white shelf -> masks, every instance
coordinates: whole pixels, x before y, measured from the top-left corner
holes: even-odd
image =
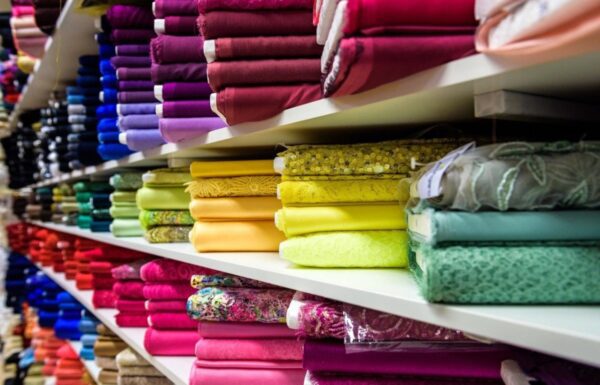
[[[52,269],[38,265],[40,269],[60,286],[72,295],[85,307],[98,318],[101,322],[115,333],[133,349],[168,378],[176,385],[188,385],[189,374],[196,357],[159,357],[150,355],[144,348],[144,340],[145,328],[126,328],[118,326],[115,321],[115,316],[118,312],[114,309],[95,309],[92,302],[92,290],[80,290],[76,288],[75,281],[67,280],[63,273],[56,273]]]
[[[101,369],[96,364],[94,360],[86,360],[80,357],[81,361],[85,367],[87,371],[93,380],[97,383],[99,382],[99,374]],[[82,348],[82,343],[79,341],[73,341],[69,340],[68,342],[76,353],[79,355]]]
[[[430,304],[423,299],[409,271],[397,269],[313,269],[294,267],[273,253],[196,253],[191,244],[150,244],[141,238],[117,238],[108,233],[94,233],[74,227],[37,222],[32,223],[58,231],[167,258],[202,266],[349,303],[451,328],[458,329],[487,338],[593,365],[600,367],[600,306],[453,306]]]

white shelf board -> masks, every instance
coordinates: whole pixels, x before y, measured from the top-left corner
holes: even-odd
[[[86,360],[80,357],[81,361],[89,374],[93,380],[97,383],[99,382],[99,374],[101,369],[96,364],[94,360]],[[68,342],[76,353],[79,355],[82,348],[82,343],[79,341],[73,341],[69,340]]]
[[[423,299],[410,273],[400,269],[313,269],[296,267],[279,258],[277,253],[197,253],[190,244],[150,244],[142,238],[118,238],[109,233],[95,233],[75,227],[37,222],[31,223],[58,231],[175,260],[206,267],[317,295],[450,328],[459,329],[475,335],[600,367],[600,306],[465,306],[430,304]]]
[[[117,162],[106,162],[110,165],[86,169],[82,175],[66,174],[60,181],[65,182],[100,172],[115,171],[127,167],[142,167],[152,160],[176,158],[198,158],[241,157],[250,155],[273,154],[282,145],[347,141],[363,141],[380,138],[399,137],[407,127],[444,122],[461,122],[474,120],[474,96],[498,90],[508,90],[557,98],[574,99],[585,97],[588,103],[599,104],[600,100],[596,92],[600,87],[600,73],[597,69],[597,64],[600,60],[600,52],[594,52],[542,63],[540,58],[501,60],[480,54],[451,62],[363,93],[337,98],[324,99],[289,109],[274,117],[263,121],[240,124],[215,130],[199,137],[179,143],[171,143],[140,153],[134,154]],[[56,178],[37,185],[48,185],[57,183]]]
[[[98,318],[98,320],[114,332],[133,349],[168,378],[176,385],[188,385],[189,375],[190,371],[195,360],[195,357],[162,357],[150,355],[144,347],[144,340],[145,328],[127,328],[116,325],[115,316],[118,312],[114,309],[97,309],[93,306],[92,299],[93,290],[79,290],[76,286],[75,281],[66,279],[64,273],[56,273],[50,268],[42,266],[38,264],[38,267],[61,287],[72,295],[85,307]]]

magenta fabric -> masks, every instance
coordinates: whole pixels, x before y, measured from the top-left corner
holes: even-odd
[[[201,321],[198,325],[198,330],[200,337],[208,339],[225,339],[229,338],[240,339],[253,339],[262,338],[266,339],[287,338],[295,338],[296,331],[288,328],[287,325],[281,324],[248,323],[242,322],[207,322]]]
[[[168,82],[201,82],[206,81],[207,67],[206,63],[186,63],[184,64],[152,64],[151,71],[151,78],[156,84],[160,84]]]
[[[113,285],[116,281],[111,277],[101,276],[94,275],[92,281],[92,288],[96,290],[111,290]]]
[[[155,37],[155,33],[153,29],[114,29],[111,33],[111,39],[115,45],[130,44],[148,44],[153,37]]]
[[[146,300],[145,303],[145,308],[149,314],[161,313],[180,312],[186,312],[186,308],[187,300]]]
[[[116,304],[116,297],[115,293],[111,290],[94,290],[92,298],[92,303],[95,308],[114,308]]]
[[[399,36],[355,37],[342,39],[337,55],[339,56],[339,66],[333,69],[325,78],[323,86],[325,96],[341,96],[365,91],[384,84],[474,53],[474,37],[470,35],[455,35],[453,36]]]
[[[149,327],[146,331],[144,339],[144,347],[150,354],[160,356],[194,356],[195,345],[199,338],[199,337],[196,331],[191,331],[157,330],[151,327]]]
[[[274,116],[289,108],[291,108],[318,100],[322,98],[322,90],[320,84],[303,84],[299,85],[262,86],[246,87],[229,87],[221,91],[217,95],[217,108],[221,115],[225,117],[229,125],[234,125],[247,122],[263,120]]]
[[[230,368],[241,369],[302,369],[302,361],[272,361],[262,360],[258,361],[254,360],[229,360],[225,361],[205,360],[195,359],[194,365],[199,368],[230,369]]]
[[[127,146],[130,150],[135,151],[143,151],[160,146],[166,143],[160,133],[159,129],[128,129],[126,133],[125,132]]]
[[[155,0],[155,14],[157,18],[163,18],[167,16],[198,16],[197,0]]]
[[[504,382],[500,380],[486,380],[467,378],[444,378],[401,376],[379,376],[371,374],[360,375],[352,374],[309,372],[308,377],[308,381],[303,385],[504,385]]]
[[[162,106],[163,110],[162,117],[166,118],[207,117],[213,117],[217,115],[211,110],[210,100],[181,101],[168,101],[163,103]]]
[[[221,128],[227,127],[227,125],[220,117],[212,117],[210,118],[164,118],[159,120],[159,128],[162,136],[167,142],[174,143],[189,139],[195,138]]]
[[[108,246],[103,246],[79,252],[82,254],[81,259],[92,261],[112,261],[116,263],[125,263],[138,258],[146,258],[147,254],[132,250],[118,247]]]
[[[125,327],[148,327],[148,323],[146,314],[144,313],[129,312],[129,313],[120,312],[119,314],[115,315],[115,320],[118,326]]]
[[[158,117],[153,114],[144,114],[140,115],[132,115],[122,116],[118,118],[118,126],[121,131],[126,131],[134,129],[153,129],[158,128]]]
[[[288,85],[296,83],[318,83],[321,78],[320,59],[315,58],[311,59],[253,60],[244,61],[240,60],[225,62],[215,62],[208,64],[208,71],[207,76],[212,89],[218,92],[226,87],[239,86],[267,85],[281,84]]]
[[[233,383],[243,385],[249,384],[272,385],[304,385],[305,370],[296,369],[256,369],[250,370],[243,368],[232,368],[226,369],[218,368],[214,369],[210,368],[201,368],[194,365],[191,372],[189,385],[230,385]]]
[[[150,8],[148,7],[143,7],[135,5],[114,5],[108,8],[106,15],[108,20],[112,28],[121,28],[125,29],[134,28],[144,28],[148,29],[153,27],[154,17]]]
[[[148,80],[144,81],[145,80],[124,80],[118,82],[118,86],[120,91],[153,91],[154,83]]]
[[[167,16],[162,20],[164,20],[165,34],[169,35],[188,36],[199,35],[199,30],[197,24],[197,16]]]
[[[120,68],[116,70],[117,74],[117,78],[120,80],[152,80],[151,69],[149,68]]]
[[[116,302],[115,308],[122,312],[126,312],[130,311],[131,312],[142,313],[146,314],[145,300],[135,300],[118,298]]]
[[[162,85],[162,98],[164,101],[185,100],[201,100],[208,99],[212,91],[209,84],[206,82],[188,82],[190,83],[182,82],[179,83],[175,82],[167,83]]]
[[[124,67],[134,68],[138,68],[149,67],[151,64],[151,60],[149,56],[115,56],[110,59],[113,66],[116,69]]]
[[[513,354],[511,348],[507,347],[474,343],[469,345],[462,343],[455,344],[449,343],[440,343],[434,346],[430,344],[426,346],[405,346],[395,351],[374,351],[346,353],[345,345],[342,341],[308,340],[305,345],[303,362],[304,368],[312,371],[350,373],[401,375],[412,376],[455,377],[490,379],[500,379],[500,366],[502,361],[511,358]]]
[[[119,103],[146,103],[157,102],[153,91],[123,91],[118,93],[117,97]]]
[[[141,266],[140,272],[141,278],[146,282],[170,282],[175,281],[188,283],[193,275],[204,275],[215,274],[214,270],[169,259],[155,259]]]
[[[243,37],[266,36],[310,35],[315,35],[316,31],[312,23],[312,12],[309,10],[303,11],[288,10],[282,11],[243,12],[227,11],[214,11],[208,12],[199,16],[198,22],[201,33],[204,39],[214,39],[222,37]]]
[[[314,35],[307,35],[305,36],[277,36],[255,37],[221,38],[215,40],[215,50],[214,54],[216,60],[253,59],[296,58],[320,58],[324,47],[318,45]]]
[[[139,115],[148,114],[155,114],[156,104],[158,103],[133,103],[131,104],[118,104],[117,109],[119,116]]]
[[[137,260],[132,262],[114,267],[111,270],[112,278],[120,280],[141,280],[140,271],[142,266],[148,262],[148,260]]]
[[[160,35],[151,41],[151,55],[153,63],[161,64],[184,63],[191,63],[206,62],[204,55],[203,48],[204,41],[201,36],[178,36]]]
[[[293,338],[283,339],[280,338],[276,339],[200,339],[197,343],[195,349],[195,354],[198,359],[209,360],[268,360],[301,361],[303,356],[303,351],[304,341]]]
[[[212,10],[241,10],[253,11],[272,10],[288,10],[297,9],[312,10],[313,6],[313,0],[262,0],[258,1],[238,0],[198,0],[198,9],[200,13],[205,13]]]
[[[146,283],[143,288],[143,292],[144,298],[151,300],[178,300],[187,299],[191,295],[197,291],[191,287],[187,281],[183,283],[153,283],[155,284]]]
[[[147,44],[125,44],[123,45],[117,45],[115,48],[117,55],[122,56],[148,56],[150,52],[150,46]]]
[[[141,281],[120,281],[115,283],[113,290],[116,296],[118,296],[121,300],[122,298],[143,300],[145,298],[143,294],[144,283]]]
[[[197,330],[198,321],[189,318],[185,312],[179,313],[153,313],[148,316],[149,325],[158,330]]]

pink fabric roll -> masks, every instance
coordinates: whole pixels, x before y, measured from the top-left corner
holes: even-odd
[[[191,372],[189,385],[231,385],[232,383],[238,385],[304,385],[305,370],[295,369],[282,370],[270,369],[253,369],[255,370],[229,368],[225,370],[221,368],[212,369],[206,368],[200,368],[194,365]]]
[[[299,360],[295,361],[269,361],[263,360],[259,361],[247,360],[230,360],[224,361],[204,360],[196,359],[195,366],[199,368],[204,368],[227,369],[231,368],[240,369],[302,369],[302,361]]]
[[[151,69],[149,68],[120,68],[116,70],[117,74],[117,78],[120,80],[151,80],[152,76]]]
[[[166,313],[173,312],[181,312],[186,313],[186,308],[187,300],[166,300],[162,301],[158,300],[146,300],[145,303],[145,308],[148,312],[150,314],[166,312]]]
[[[200,339],[197,343],[195,349],[195,354],[198,359],[209,360],[270,360],[284,360],[301,361],[303,356],[303,351],[304,341],[298,340],[294,338],[284,339],[279,338],[275,339]]]
[[[160,356],[194,356],[194,349],[199,337],[196,331],[159,331],[151,327],[146,330],[144,341],[144,347],[150,354]]]
[[[148,316],[148,322],[150,326],[157,330],[197,330],[198,321],[189,318],[185,312],[179,313],[153,313]]]
[[[140,270],[140,277],[146,282],[162,282],[183,281],[188,282],[191,278],[192,275],[204,275],[215,274],[214,270],[173,260],[169,259],[155,259],[143,265]]]
[[[116,309],[122,312],[133,311],[133,312],[146,313],[146,308],[144,300],[134,300],[118,298],[116,302]]]
[[[196,0],[155,0],[155,14],[157,18],[162,18],[168,16],[189,16],[198,15],[198,9]]]
[[[168,82],[199,82],[206,81],[206,77],[207,65],[204,63],[181,63],[177,64],[152,64],[150,71],[152,80],[157,84],[162,84]]]
[[[209,98],[212,91],[207,82],[202,82],[190,83],[180,82],[178,83],[175,82],[171,83],[166,83],[162,86],[161,95],[163,101],[186,100],[204,100]]]
[[[115,283],[113,290],[116,295],[120,298],[135,299],[144,300],[144,282],[140,281],[121,281]]]
[[[289,328],[283,324],[246,323],[234,322],[199,322],[198,327],[199,336],[206,339],[226,339],[230,338],[239,339],[257,339],[296,338],[296,331]]]
[[[219,117],[199,117],[194,118],[164,118],[159,120],[159,129],[163,138],[168,142],[174,143],[189,139],[195,138],[208,133],[212,131],[226,127],[228,125]]]
[[[111,33],[111,39],[115,45],[134,44],[148,44],[151,39],[156,36],[153,29],[114,29]]]
[[[114,316],[117,324],[122,327],[148,327],[147,315],[144,313],[129,312],[127,313],[122,312]]]
[[[140,280],[141,278],[140,271],[142,266],[146,264],[149,260],[138,260],[129,263],[114,267],[111,270],[112,277],[119,280]]]
[[[116,304],[116,297],[115,293],[111,290],[94,290],[92,298],[92,302],[95,308],[114,308]]]
[[[214,50],[213,55],[215,60],[263,59],[288,58],[308,58],[315,57],[320,58],[324,47],[317,45],[314,35],[306,35],[304,36],[282,36],[221,38],[214,40]]]
[[[246,10],[250,11],[273,10],[281,10],[300,9],[311,10],[313,6],[313,0],[263,0],[259,1],[237,0],[198,0],[198,10],[202,13],[213,10],[225,10],[242,11]]]
[[[144,284],[143,291],[144,298],[151,300],[178,300],[187,299],[191,295],[197,291],[194,288],[190,287],[189,283],[166,283]]]
[[[35,10],[33,6],[17,6],[15,5],[11,7],[11,12],[14,17],[18,17],[30,15],[34,15],[35,11]]]
[[[195,35],[199,35],[198,27],[196,22],[197,16],[167,16],[163,18],[164,22],[164,33],[168,35],[190,36]]]

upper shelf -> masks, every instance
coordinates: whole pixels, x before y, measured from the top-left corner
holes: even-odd
[[[431,304],[423,299],[409,271],[398,269],[313,269],[296,267],[279,258],[277,253],[196,253],[191,244],[150,244],[141,238],[117,238],[108,233],[95,233],[75,227],[37,222],[32,223],[58,231],[122,247],[250,278],[293,289],[446,327],[462,330],[471,334],[547,353],[600,367],[600,317],[600,306],[455,306]]]

